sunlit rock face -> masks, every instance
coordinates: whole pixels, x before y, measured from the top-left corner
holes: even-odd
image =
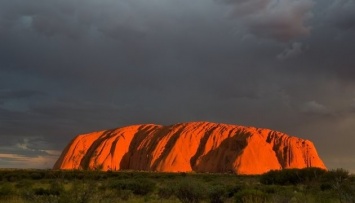
[[[170,172],[216,172],[220,173],[229,172],[240,174],[260,174],[274,169],[317,167],[326,169],[311,141],[289,136],[283,133],[267,129],[205,122],[190,122],[166,126],[150,124],[142,125],[136,125],[109,130],[80,135],[74,138],[63,151],[53,168],[58,169],[89,169],[116,170],[136,170]]]

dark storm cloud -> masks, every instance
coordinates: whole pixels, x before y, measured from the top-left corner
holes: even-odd
[[[329,7],[327,11],[327,15],[329,22],[333,24],[336,27],[340,29],[346,30],[350,30],[355,31],[355,15],[354,11],[355,7],[355,2],[352,0],[337,0],[339,1],[334,1]]]
[[[302,54],[303,50],[302,44],[298,42],[293,42],[290,47],[288,47],[281,53],[277,55],[277,58],[280,60],[287,60],[287,59],[296,57],[301,54]]]
[[[341,157],[345,160],[351,160],[345,155],[353,153],[350,146],[354,139],[349,135],[353,132],[355,87],[354,80],[354,43],[352,23],[354,10],[353,1],[287,0],[283,1],[269,0],[240,0],[152,1],[138,0],[129,1],[91,0],[33,1],[16,0],[0,2],[0,140],[0,166],[20,166],[27,158],[33,160],[39,168],[42,162],[53,163],[56,155],[76,134],[140,123],[170,124],[180,122],[202,120],[271,128],[314,141],[321,156],[330,168],[338,167],[334,157]],[[332,141],[334,133],[340,138]],[[335,151],[329,151],[333,143]],[[32,166],[28,160],[25,166]]]
[[[329,115],[330,113],[326,106],[323,105],[315,101],[310,101],[305,103],[304,103],[301,109],[304,113],[316,114],[323,115]]]
[[[340,78],[349,82],[352,82],[355,75],[355,62],[353,59],[352,54],[354,51],[355,39],[353,38],[354,32],[350,25],[354,15],[353,15],[355,7],[353,1],[341,0],[337,1],[318,1],[314,10],[313,16],[310,21],[312,27],[311,36],[304,40],[304,44],[307,49],[303,55],[303,59],[298,61],[298,65],[293,68],[314,74],[320,73],[323,74],[329,74]],[[341,26],[346,24],[350,26]]]
[[[15,99],[20,99],[44,95],[44,93],[39,91],[33,90],[0,90],[0,101],[4,100]]]
[[[253,34],[259,37],[271,38],[276,40],[287,41],[295,39],[300,37],[310,35],[310,27],[306,22],[311,16],[311,9],[314,3],[312,0],[300,0],[296,1],[292,0],[286,0],[282,1],[274,0],[253,0],[249,1],[239,0],[236,1],[226,0],[226,2],[233,5],[232,14],[235,18],[240,19],[247,29]]]

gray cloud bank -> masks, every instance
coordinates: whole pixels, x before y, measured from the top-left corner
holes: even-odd
[[[270,128],[311,140],[315,143],[321,156],[329,168],[344,167],[355,172],[355,160],[352,156],[355,152],[352,146],[355,118],[354,100],[355,96],[355,61],[353,57],[355,43],[354,0],[329,1],[311,0],[249,0],[203,0],[189,1],[185,0],[149,1],[138,0],[128,1],[91,0],[33,1],[0,1],[0,167],[49,167],[67,143],[77,134],[92,131],[139,123],[151,123],[168,124],[180,122],[201,120]]]
[[[287,41],[296,38],[310,34],[310,27],[305,21],[312,16],[311,9],[314,4],[314,0],[286,0],[282,1],[274,0],[254,0],[250,1],[238,0],[234,1],[229,0],[225,1],[233,5],[232,15],[238,18],[242,18],[243,23],[251,33],[257,36]]]

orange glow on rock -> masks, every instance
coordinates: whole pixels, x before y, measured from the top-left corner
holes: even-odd
[[[234,172],[240,174],[260,174],[274,169],[316,167],[327,169],[319,157],[312,142],[267,129],[205,122],[191,122],[167,126],[163,126],[151,124],[143,125],[136,125],[109,130],[80,135],[73,139],[63,151],[53,168],[58,169],[92,169],[99,168],[103,170],[122,170],[126,169],[137,170],[169,172]]]

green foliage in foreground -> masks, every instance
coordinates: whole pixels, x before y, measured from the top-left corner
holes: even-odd
[[[328,171],[315,168],[308,168],[304,169],[290,169],[279,171],[271,171],[259,176],[241,176],[233,174],[165,173],[128,171],[116,172],[84,171],[34,170],[0,170],[0,202],[19,203],[35,202],[42,203],[90,203],[133,202],[174,202],[193,203],[204,202],[219,203],[226,202],[249,203],[294,202],[347,203],[355,202],[355,177],[351,175],[344,169],[339,169]]]

